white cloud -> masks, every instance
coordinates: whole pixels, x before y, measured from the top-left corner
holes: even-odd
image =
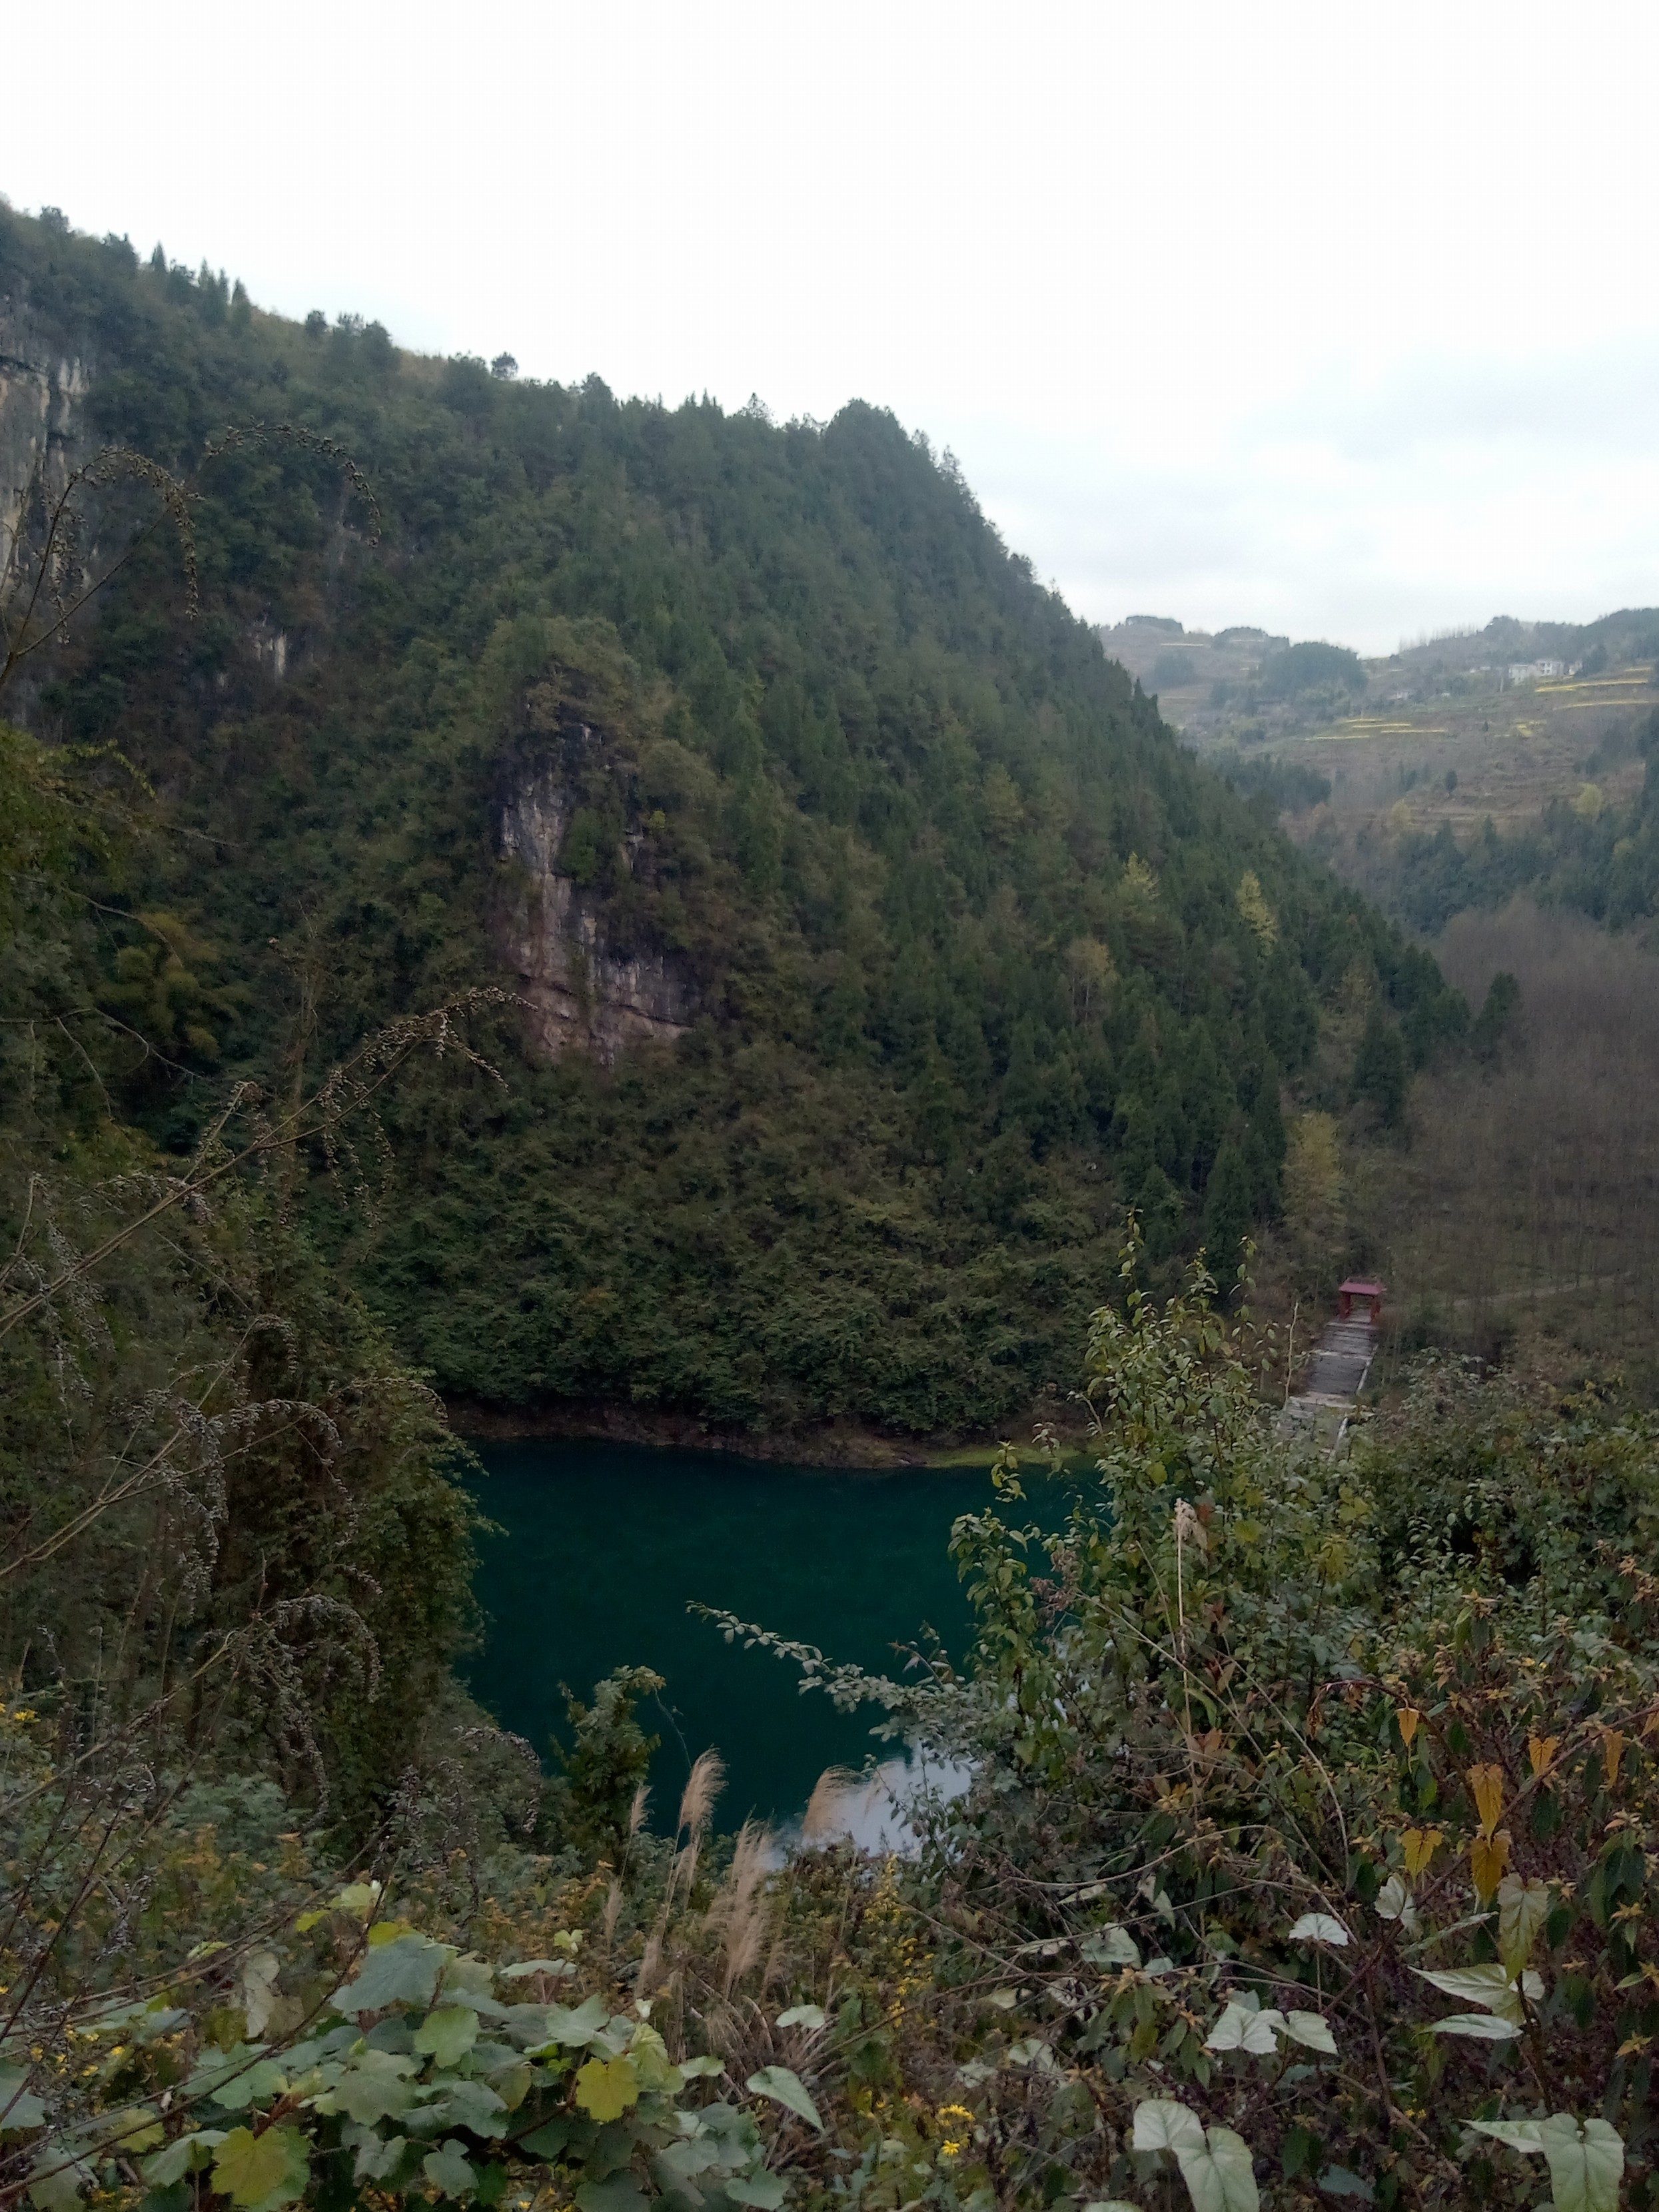
[[[1659,313],[1644,255],[1659,15],[1632,1],[1441,0],[1339,10],[1319,0],[1006,3],[636,0],[627,11],[522,0],[470,12],[416,0],[293,0],[278,14],[184,0],[81,0],[69,81],[11,106],[0,181],[15,200],[241,274],[263,303],[376,314],[407,344],[517,356],[526,373],[569,378],[596,369],[621,392],[765,398],[777,412],[827,415],[852,395],[886,403],[955,448],[1006,533],[1092,617],[1147,608],[1389,645],[1397,633],[1497,610],[1569,615],[1658,597],[1652,407]]]

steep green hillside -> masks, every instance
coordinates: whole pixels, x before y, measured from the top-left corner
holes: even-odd
[[[1496,908],[1517,895],[1581,913],[1609,929],[1651,930],[1659,910],[1659,823],[1653,764],[1659,742],[1659,714],[1650,714],[1632,738],[1644,764],[1641,784],[1623,802],[1604,803],[1600,786],[1584,783],[1577,799],[1547,799],[1537,821],[1503,835],[1488,817],[1474,837],[1461,844],[1449,826],[1402,836],[1390,859],[1388,895],[1412,927],[1437,934],[1457,914],[1472,908]]]
[[[1109,1285],[1121,1206],[1142,1206],[1154,1255],[1208,1238],[1224,1266],[1278,1197],[1283,1090],[1310,1066],[1322,994],[1370,966],[1419,1061],[1464,1015],[1429,963],[1176,745],[1147,700],[986,521],[951,462],[861,404],[824,425],[630,401],[398,354],[379,328],[265,318],[216,281],[0,213],[0,349],[14,365],[8,407],[38,392],[74,456],[116,440],[185,472],[228,423],[299,423],[339,442],[367,472],[379,517],[327,453],[279,440],[249,442],[203,466],[196,517],[203,611],[189,617],[175,539],[158,534],[11,706],[43,736],[120,747],[155,786],[158,827],[141,866],[99,891],[106,914],[104,1005],[136,1032],[121,1104],[173,1146],[187,1142],[230,1071],[287,1085],[386,1019],[491,982],[515,994],[471,1027],[502,1080],[459,1066],[417,1077],[387,1105],[388,1164],[373,1229],[339,1252],[402,1346],[448,1391],[501,1401],[625,1397],[750,1425],[848,1414],[920,1429],[994,1422],[1073,1368],[1078,1319]],[[98,526],[107,550],[128,510],[111,503]],[[337,1233],[319,1176],[318,1233]]]

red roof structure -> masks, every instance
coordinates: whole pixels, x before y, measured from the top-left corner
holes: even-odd
[[[1338,1318],[1346,1321],[1355,1317],[1353,1310],[1356,1303],[1363,1303],[1365,1310],[1360,1318],[1367,1320],[1374,1325],[1381,1322],[1385,1286],[1380,1280],[1351,1278],[1342,1282],[1338,1290]]]

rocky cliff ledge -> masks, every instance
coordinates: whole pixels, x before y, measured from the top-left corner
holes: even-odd
[[[684,1033],[691,1018],[690,991],[681,964],[671,952],[617,943],[598,900],[561,866],[576,800],[575,762],[555,757],[525,770],[501,802],[497,850],[510,871],[510,890],[501,926],[501,947],[529,1008],[532,1044],[550,1058],[574,1048],[610,1065],[626,1045],[644,1041],[671,1042]],[[585,724],[565,732],[563,752],[591,754],[603,749],[603,738]],[[641,833],[625,833],[618,858],[630,870],[638,869],[645,841]]]
[[[45,465],[40,487],[49,498],[59,493],[76,459],[77,416],[89,382],[86,367],[79,358],[64,357],[28,312],[25,302],[0,297],[0,562],[6,559],[25,490]]]

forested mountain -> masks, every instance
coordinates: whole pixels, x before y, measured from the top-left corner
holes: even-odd
[[[1488,818],[1474,838],[1461,845],[1447,826],[1403,836],[1393,858],[1390,898],[1413,928],[1437,934],[1455,915],[1471,908],[1495,908],[1517,895],[1576,911],[1611,929],[1651,928],[1659,910],[1659,823],[1653,764],[1659,741],[1659,713],[1648,717],[1636,742],[1645,763],[1642,783],[1627,802],[1603,804],[1598,787],[1587,785],[1577,801],[1557,797],[1546,801],[1537,824],[1501,834]]]
[[[574,2203],[584,2212],[905,2212],[1170,2203],[1272,2212],[1340,2195],[1386,2207],[1537,2204],[1608,2211],[1653,2200],[1659,1769],[1653,1754],[1659,1431],[1609,1377],[1529,1382],[1429,1358],[1395,1408],[1328,1439],[1282,1426],[1283,1334],[1216,1310],[1206,1275],[1157,1291],[1200,1234],[1224,1263],[1279,1186],[1282,1101],[1400,1107],[1407,1068],[1468,1019],[1433,966],[1173,743],[1146,699],[988,529],[953,470],[867,407],[822,427],[644,405],[397,356],[383,332],[258,318],[226,284],[0,214],[0,445],[22,482],[0,639],[0,2193],[33,2212],[411,2212]],[[950,1540],[975,1621],[959,1667],[925,1644],[894,1680],[720,1611],[708,1624],[960,1773],[908,1804],[916,1849],[865,1852],[836,1830],[832,1768],[793,1838],[716,1832],[721,1760],[704,1747],[652,1816],[652,1669],[624,1663],[568,1709],[550,1774],[460,1689],[477,1512],[412,1350],[452,1389],[507,1401],[623,1394],[753,1425],[846,1412],[916,1428],[1002,1418],[1048,1376],[1086,1391],[1096,1465],[1038,1500],[1042,1457],[1005,1445]],[[543,1602],[564,1605],[589,1562],[570,1544]],[[649,1509],[617,1486],[617,1547]]]
[[[343,1216],[317,1178],[313,1231],[444,1391],[499,1403],[622,1397],[753,1425],[846,1414],[927,1430],[999,1419],[1072,1364],[1077,1317],[1108,1279],[1123,1204],[1142,1208],[1154,1258],[1208,1239],[1222,1266],[1278,1200],[1283,1087],[1309,1076],[1323,999],[1359,963],[1419,1061],[1463,1015],[1430,963],[1172,741],[1149,701],[987,523],[953,463],[870,405],[785,426],[693,401],[676,409],[399,353],[380,327],[255,313],[239,287],[0,211],[0,442],[18,480],[42,424],[58,472],[112,442],[193,479],[197,611],[178,532],[149,537],[65,644],[29,662],[9,708],[49,744],[118,748],[153,792],[141,844],[99,882],[99,1004],[128,1042],[100,1045],[108,1096],[166,1147],[187,1148],[232,1075],[295,1086],[385,1022],[494,983],[511,995],[470,1017],[483,1068],[449,1056],[387,1092],[372,1212]],[[142,484],[95,493],[83,555],[94,568],[155,496]],[[229,425],[266,427],[204,459]]]

